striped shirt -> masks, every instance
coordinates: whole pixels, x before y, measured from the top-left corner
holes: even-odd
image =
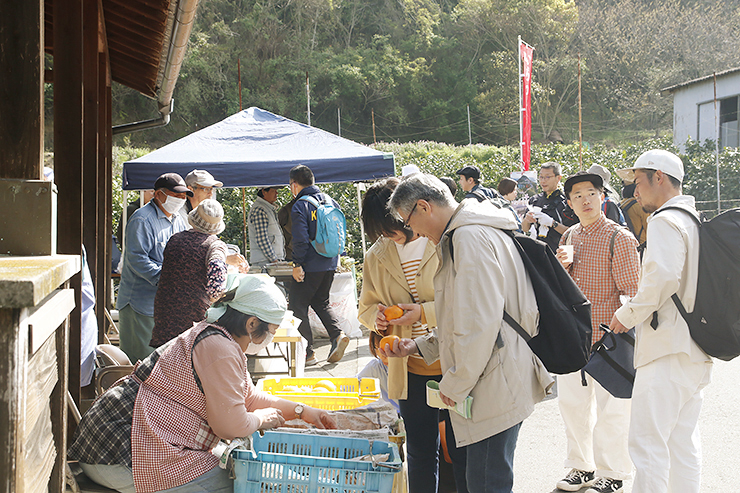
[[[573,262],[567,270],[586,297],[592,304],[591,316],[593,329],[592,344],[598,341],[605,332],[597,327],[600,323],[609,324],[615,311],[621,306],[620,295],[631,297],[637,293],[639,274],[639,255],[637,251],[638,242],[630,231],[606,218],[602,211],[600,219],[585,227],[579,223],[573,226],[563,234],[560,241],[561,245],[570,244],[574,246]],[[610,255],[612,237],[614,240],[613,256]]]
[[[419,303],[420,301],[416,285],[417,274],[427,245],[428,239],[422,237],[403,245],[396,244],[401,264],[402,269],[415,303]],[[417,320],[412,326],[412,333],[411,338],[415,339],[428,333],[427,327]],[[424,362],[420,354],[409,355],[409,369],[413,374],[414,361]]]

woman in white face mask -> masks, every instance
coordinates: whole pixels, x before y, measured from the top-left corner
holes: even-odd
[[[226,295],[208,311],[208,317],[158,349],[138,365],[133,373],[98,399],[80,423],[69,451],[69,457],[78,460],[86,474],[97,483],[121,492],[192,491],[233,492],[233,483],[228,472],[218,467],[218,459],[210,452],[220,439],[228,440],[252,434],[257,430],[280,426],[287,420],[299,418],[319,428],[336,428],[335,420],[325,411],[278,398],[255,389],[248,372],[245,353],[255,354],[269,343],[286,314],[287,304],[284,296],[270,277],[240,274],[229,278]]]

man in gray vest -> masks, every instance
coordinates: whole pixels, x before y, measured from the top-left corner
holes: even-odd
[[[253,268],[263,268],[266,264],[285,259],[285,243],[282,231],[278,219],[276,205],[279,187],[268,187],[259,190],[248,215],[248,230],[250,242],[250,262]]]

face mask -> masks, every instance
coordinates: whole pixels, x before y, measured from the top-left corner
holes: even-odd
[[[164,202],[160,202],[165,211],[170,214],[174,214],[181,209],[184,204],[186,199],[181,199],[176,197],[170,196],[165,194],[166,198]]]
[[[270,332],[268,332],[264,339],[261,343],[257,344],[250,342],[245,352],[246,354],[251,355],[255,355],[270,344],[272,342],[274,335]]]

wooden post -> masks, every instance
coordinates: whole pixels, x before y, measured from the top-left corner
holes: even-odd
[[[20,309],[0,308],[0,344],[3,349],[4,357],[0,359],[0,421],[3,425],[0,429],[0,491],[7,492],[15,492],[20,485],[16,473],[16,467],[22,467],[21,445],[23,441],[23,431],[21,427],[23,394],[24,390],[16,384],[24,367],[26,352],[21,333],[15,328],[19,326],[20,314]]]
[[[82,37],[83,15],[82,0],[69,0],[62,2],[54,2],[53,20],[54,74],[54,131],[55,179],[58,189],[58,225],[58,253],[80,255],[83,238],[82,232],[83,154],[83,44]],[[70,284],[75,291],[75,307],[70,316],[69,341],[77,341],[77,354],[70,354],[70,360],[77,362],[69,367],[69,389],[75,401],[79,404],[79,346],[81,326],[81,274],[72,277]]]
[[[44,0],[30,0],[28,1],[0,1],[0,74],[0,116],[0,154],[3,160],[0,169],[0,178],[31,179],[37,180],[42,179],[43,147],[43,59],[43,33],[44,27],[43,10]]]

